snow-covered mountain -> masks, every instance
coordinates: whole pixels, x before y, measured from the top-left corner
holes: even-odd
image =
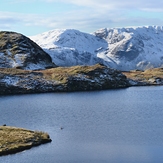
[[[0,68],[17,68],[34,70],[35,69],[44,69],[48,67],[55,67],[57,66],[53,63],[52,62],[51,57],[44,51],[34,42],[25,36],[21,34],[15,32],[1,31],[0,34]]]
[[[52,58],[58,66],[63,66],[84,65],[93,65],[99,62],[97,57],[96,50],[101,47],[107,47],[107,43],[105,40],[90,34],[84,33],[77,30],[69,29],[61,30],[59,29],[47,32],[34,36],[30,37],[30,38],[43,48]]]
[[[60,30],[61,29],[49,31],[35,36],[29,37],[44,49],[52,58],[53,62],[60,66],[85,65],[92,65],[97,63],[101,63],[110,67],[121,70],[125,70],[140,69],[142,70],[154,67],[161,67],[163,64],[163,27],[159,26],[149,26],[145,27],[119,28],[106,28],[100,29],[95,32],[91,34],[84,33],[77,30],[70,29]]]

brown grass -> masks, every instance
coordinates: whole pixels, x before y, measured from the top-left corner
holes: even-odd
[[[66,82],[68,77],[76,75],[80,73],[85,73],[85,74],[89,72],[99,68],[103,68],[103,66],[98,64],[97,64],[93,66],[81,66],[65,67],[60,67],[54,68],[43,70],[31,71],[33,70],[25,70],[14,68],[0,68],[0,74],[15,75],[26,75],[30,73],[36,73],[42,76],[46,79],[55,80],[57,80],[63,83]]]
[[[144,81],[148,80],[152,78],[163,78],[163,68],[152,68],[154,69],[150,69],[143,71],[134,71],[124,72],[122,73],[128,77],[126,78],[130,78],[130,79],[143,81],[144,79]]]
[[[26,74],[30,73],[31,71],[28,70],[24,70],[15,68],[0,68],[0,73],[3,73],[13,75]]]
[[[96,65],[90,66],[80,66],[64,67],[60,67],[39,71],[37,72],[41,72],[46,79],[55,80],[57,80],[61,82],[61,83],[65,83],[67,81],[68,77],[80,74],[87,74],[89,72],[99,68],[104,68],[104,66],[97,64]]]
[[[21,128],[12,127],[8,126],[0,126],[0,155],[2,155],[14,153],[27,149],[31,148],[32,146],[36,146],[41,144],[47,142],[51,141],[48,134],[43,132],[37,131],[33,131]]]

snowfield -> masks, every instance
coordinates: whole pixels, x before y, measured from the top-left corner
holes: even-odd
[[[100,29],[95,32],[91,34],[81,32],[77,30],[71,29],[58,29],[46,32],[35,36],[29,37],[40,46],[50,55],[54,63],[59,66],[87,65],[92,65],[97,63],[101,63],[109,67],[117,69],[126,71],[135,69],[144,70],[150,68],[157,67],[161,67],[163,64],[163,26],[145,26],[143,27],[117,28],[106,28]]]

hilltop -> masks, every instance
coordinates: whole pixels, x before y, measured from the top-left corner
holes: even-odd
[[[51,57],[45,52],[34,42],[27,37],[21,34],[14,32],[5,31],[1,31],[0,34],[0,67],[3,68],[15,68],[32,70],[37,69],[44,69],[50,67],[56,67],[56,66],[52,61]]]

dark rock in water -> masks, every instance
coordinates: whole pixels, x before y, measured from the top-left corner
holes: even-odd
[[[45,52],[35,43],[27,37],[21,34],[13,32],[9,32],[4,31],[0,32],[0,67],[3,68],[11,68],[30,69],[30,70],[37,69],[44,69],[48,67],[56,67],[56,66],[52,61],[51,57]]]

